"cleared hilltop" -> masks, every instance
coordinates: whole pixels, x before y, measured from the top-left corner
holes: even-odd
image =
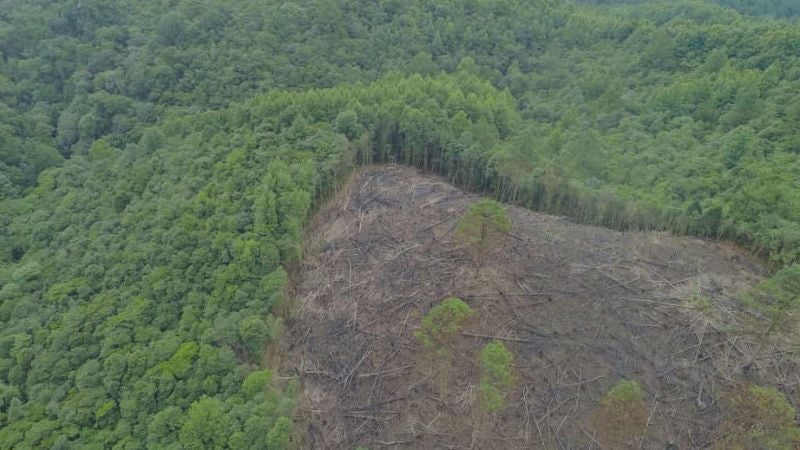
[[[303,388],[298,416],[307,429],[308,448],[523,448],[589,448],[595,437],[589,420],[603,395],[620,379],[634,379],[643,387],[651,414],[641,448],[700,448],[712,442],[719,427],[721,393],[744,382],[775,386],[791,385],[788,374],[797,373],[797,359],[782,351],[781,343],[760,337],[766,323],[742,307],[734,298],[766,275],[765,268],[732,245],[659,233],[619,232],[508,206],[514,230],[480,268],[451,240],[459,216],[480,197],[459,190],[442,179],[409,168],[389,166],[363,169],[316,215],[307,234],[307,256],[296,274],[295,305],[289,324],[290,374],[299,375]],[[441,367],[424,357],[424,349],[414,335],[422,317],[439,301],[450,296],[461,297],[476,313],[454,344],[455,360]],[[475,358],[481,346],[494,338],[503,341],[514,356],[517,381],[504,407],[488,418],[476,405],[479,365]]]

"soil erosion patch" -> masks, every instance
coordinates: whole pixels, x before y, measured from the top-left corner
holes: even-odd
[[[304,448],[336,449],[371,448],[598,448],[591,420],[601,398],[621,379],[635,380],[643,389],[649,418],[639,440],[639,448],[701,448],[711,443],[720,418],[720,393],[744,381],[778,387],[796,404],[797,363],[773,340],[763,339],[764,322],[733,299],[767,274],[759,264],[731,245],[657,233],[619,232],[603,228],[579,225],[565,219],[507,205],[514,228],[479,268],[451,239],[459,218],[480,197],[457,189],[440,178],[422,174],[410,168],[388,166],[364,168],[316,215],[307,233],[306,258],[295,275],[294,304],[288,324],[286,373],[300,378],[302,391],[298,413]],[[446,365],[428,357],[414,333],[431,308],[450,296],[462,299],[475,313],[452,344]],[[496,338],[513,353],[515,382],[498,412],[483,412],[479,400],[480,350]]]

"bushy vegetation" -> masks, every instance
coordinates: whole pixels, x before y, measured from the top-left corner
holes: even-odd
[[[503,343],[497,340],[493,340],[482,349],[480,353],[481,375],[479,387],[481,398],[481,410],[491,413],[498,411],[505,403],[509,391],[514,385],[516,378],[513,371],[513,356]]]
[[[743,14],[755,16],[768,16],[782,18],[796,18],[800,13],[800,4],[793,0],[709,0],[713,3],[731,8]],[[671,0],[579,0],[579,3],[602,5],[622,4],[626,5],[639,4],[667,4]],[[696,1],[690,6],[697,7],[702,6],[702,1]]]
[[[759,283],[745,298],[748,305],[765,313],[771,322],[767,332],[779,330],[797,322],[800,304],[800,265],[795,265],[780,270],[772,277]]]
[[[723,398],[724,416],[720,431],[720,438],[715,444],[714,449],[730,449],[734,450],[759,449],[789,450],[798,448],[800,444],[800,430],[795,422],[796,412],[794,408],[780,392],[773,388],[749,385],[740,387],[729,392]]]
[[[423,318],[420,328],[415,332],[415,336],[419,339],[423,346],[427,348],[438,352],[446,345],[451,342],[456,335],[461,331],[466,321],[474,315],[474,311],[465,303],[460,299],[451,297],[444,300],[439,304],[432,308]]]
[[[465,246],[467,250],[471,255],[476,264],[482,264],[488,252],[495,248],[501,243],[503,236],[511,230],[512,224],[502,204],[492,200],[484,199],[470,206],[466,213],[459,220],[454,236],[455,240]]]
[[[475,314],[474,310],[459,298],[450,297],[443,300],[429,311],[422,319],[420,326],[414,334],[422,346],[419,356],[418,367],[425,376],[430,377],[439,393],[443,395],[449,395],[451,380],[458,371],[458,355],[455,345],[463,328]]]
[[[632,380],[620,380],[602,399],[592,418],[592,423],[602,446],[610,448],[637,448],[642,434],[645,430],[647,419],[647,409],[644,400],[644,393],[638,383]]]
[[[287,285],[286,264],[302,256],[302,228],[313,207],[355,163],[396,161],[440,173],[466,188],[496,194],[499,198],[615,228],[657,229],[735,239],[793,272],[800,253],[800,138],[800,27],[788,21],[751,18],[707,1],[677,1],[618,6],[612,10],[551,0],[409,1],[298,0],[294,2],[226,1],[129,2],[101,0],[0,2],[0,448],[158,448],[187,447],[282,448],[289,436],[293,385],[276,381],[261,368],[263,347],[281,338],[279,311]],[[767,286],[766,292],[781,305],[797,293],[777,294]]]

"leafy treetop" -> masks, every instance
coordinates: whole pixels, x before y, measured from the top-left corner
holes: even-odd
[[[796,411],[783,394],[774,388],[751,385],[738,387],[726,394],[722,400],[724,418],[721,427],[721,439],[715,444],[714,449],[727,449],[742,450],[759,448],[779,450],[792,450],[797,448],[800,443],[800,430],[795,421]]]
[[[426,348],[440,347],[461,331],[466,321],[474,315],[474,310],[460,299],[451,297],[444,300],[439,304],[432,308],[430,312],[423,318],[421,327],[414,334]]]
[[[455,239],[466,246],[477,263],[481,263],[493,246],[497,246],[501,241],[502,237],[511,230],[512,226],[508,214],[502,204],[494,200],[484,199],[472,205],[460,220],[455,231]]]
[[[482,405],[485,410],[489,412],[494,412],[500,409],[503,405],[507,396],[507,392],[513,385],[515,381],[515,377],[513,371],[513,355],[501,341],[497,340],[493,340],[482,349],[480,353],[481,373],[479,388],[482,398]]]
[[[609,448],[637,448],[638,440],[645,429],[647,414],[643,391],[638,383],[632,380],[620,380],[601,400],[599,406],[592,416],[592,423],[601,443]]]

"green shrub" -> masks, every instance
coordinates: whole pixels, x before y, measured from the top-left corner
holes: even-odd
[[[492,200],[481,200],[470,207],[460,220],[455,231],[455,240],[466,247],[476,264],[481,264],[491,249],[499,245],[503,236],[511,230],[512,224],[502,204]]]
[[[728,393],[722,398],[723,416],[721,427],[721,439],[715,443],[714,449],[744,450],[753,449],[788,450],[800,448],[800,430],[795,423],[796,411],[783,395],[774,388],[751,385],[737,388]]]
[[[600,442],[604,448],[635,448],[637,440],[646,427],[647,415],[647,410],[642,389],[636,381],[628,380],[621,380],[601,399],[599,407],[595,411],[592,417],[592,423]]]
[[[415,335],[426,348],[439,348],[446,344],[452,337],[460,332],[465,322],[474,315],[474,311],[465,303],[460,299],[451,297],[444,300],[438,305],[433,308],[423,319],[420,329],[415,332]]]
[[[481,371],[481,378],[479,387],[482,408],[486,411],[492,413],[502,408],[505,402],[508,391],[513,385],[515,381],[515,377],[513,371],[513,356],[502,342],[495,340],[485,346],[480,353]]]
[[[745,302],[755,308],[764,312],[770,320],[768,332],[779,330],[787,323],[787,319],[797,312],[800,302],[800,265],[793,265],[779,271],[772,277],[758,284],[745,298]]]

